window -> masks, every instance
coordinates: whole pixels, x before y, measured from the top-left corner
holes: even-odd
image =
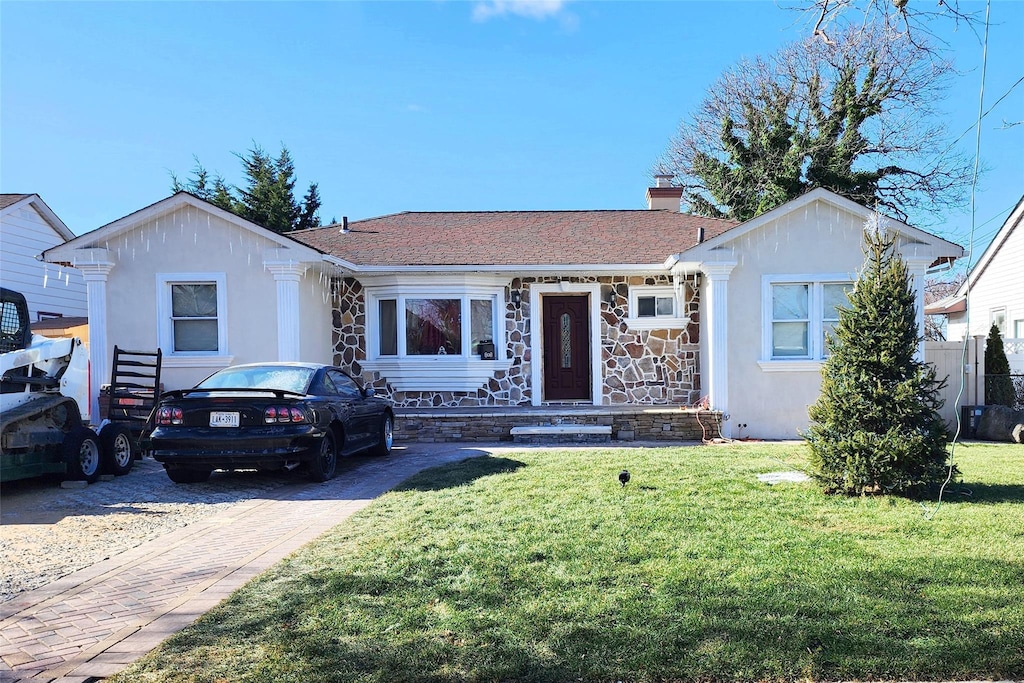
[[[356,399],[361,398],[362,394],[360,389],[356,383],[351,378],[344,374],[330,369],[327,373],[332,380],[338,394],[347,399]]]
[[[637,317],[673,317],[675,312],[674,296],[664,296],[645,295],[637,297]]]
[[[995,325],[998,329],[1001,335],[1004,337],[1006,336],[1006,307],[999,307],[1001,308],[992,309],[990,313],[990,326]]]
[[[1014,320],[1014,339],[1024,339],[1024,319]]]
[[[159,274],[158,278],[160,329],[160,345],[169,356],[214,356],[226,354],[226,317],[225,313],[226,297],[225,276],[221,274]]]
[[[838,321],[838,308],[848,304],[847,294],[852,288],[852,283],[846,280],[836,281],[830,277],[826,279],[798,281],[784,276],[779,278],[766,278],[764,293],[765,322],[762,357],[766,359],[781,361],[790,360],[821,360],[827,355],[826,338],[831,335]]]
[[[689,319],[681,316],[681,308],[677,294],[673,286],[641,286],[629,288],[629,314],[625,321],[632,329],[641,329],[672,328],[684,327],[689,323]]]
[[[430,295],[410,294],[404,295],[383,296],[368,308],[375,314],[376,320],[369,320],[371,329],[376,328],[376,343],[372,345],[378,357],[479,357],[479,343],[492,341],[498,337],[495,328],[498,295],[460,294]]]
[[[216,284],[171,284],[171,293],[173,336],[173,351],[199,351],[214,352],[218,350],[217,297]]]

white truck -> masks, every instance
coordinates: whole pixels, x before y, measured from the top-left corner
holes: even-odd
[[[132,468],[135,450],[130,432],[121,425],[107,423],[98,435],[89,425],[89,362],[87,349],[79,338],[52,339],[32,334],[26,300],[20,293],[4,288],[0,288],[0,411],[0,481],[4,482],[51,473],[63,474],[69,479],[93,482],[103,473],[125,474]]]

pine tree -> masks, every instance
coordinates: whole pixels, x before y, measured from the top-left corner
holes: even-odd
[[[1010,369],[999,328],[994,323],[990,329],[985,351],[985,405],[1002,405],[1014,408],[1016,401],[1016,394],[1010,373]]]
[[[318,211],[321,204],[317,183],[311,183],[302,203],[297,202],[294,195],[295,177],[293,161],[287,148],[283,146],[278,157],[274,159],[255,143],[246,154],[235,154],[242,163],[246,184],[244,188],[228,186],[220,175],[211,175],[198,160],[188,181],[182,184],[172,172],[172,192],[186,191],[257,224],[278,232],[284,232],[320,226]]]
[[[913,494],[944,480],[948,437],[944,423],[937,412],[943,403],[938,394],[944,383],[936,381],[934,369],[915,357],[920,339],[916,322],[915,296],[910,284],[905,263],[895,252],[896,237],[876,228],[865,232],[866,267],[849,296],[849,308],[840,308],[838,325],[825,344],[830,353],[823,366],[821,395],[809,412],[813,423],[804,436],[809,443],[814,476],[827,492],[851,494],[880,493]]]
[[[320,220],[318,212],[321,204],[317,183],[312,183],[303,200],[303,206],[302,211],[295,229],[300,230],[312,228],[320,226]]]

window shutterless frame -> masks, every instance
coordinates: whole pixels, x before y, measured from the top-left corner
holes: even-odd
[[[848,290],[853,288],[854,276],[845,274],[791,274],[765,275],[762,279],[762,343],[761,364],[809,361],[816,362],[826,358],[825,335],[833,329],[838,318],[834,305],[847,305],[839,287]]]
[[[226,275],[222,273],[157,273],[157,284],[158,337],[166,358],[183,357],[219,357],[227,354],[227,298]],[[216,348],[199,350],[178,350],[175,342],[176,326],[181,327],[191,321],[216,321]],[[178,309],[175,311],[175,291],[180,298],[188,292],[189,286],[198,286],[197,291],[205,290],[209,287],[215,288],[216,303],[215,308],[211,305],[204,315],[190,315],[199,311],[182,310],[180,299]]]

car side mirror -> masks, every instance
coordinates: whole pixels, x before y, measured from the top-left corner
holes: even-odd
[[[372,387],[364,387],[363,390],[364,397],[369,398],[375,396],[376,393],[374,388]]]

